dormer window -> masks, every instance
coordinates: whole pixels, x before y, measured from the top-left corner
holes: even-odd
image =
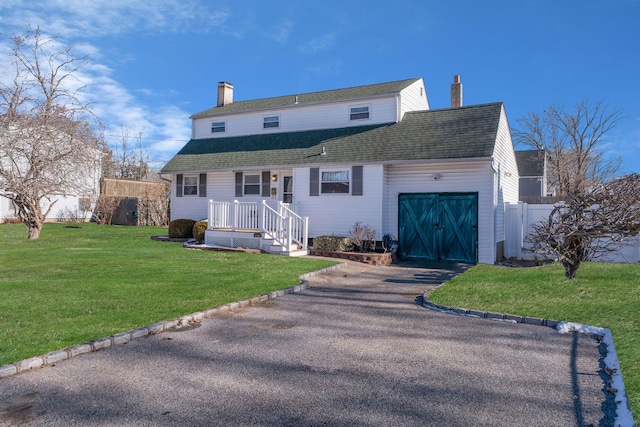
[[[279,116],[268,116],[263,118],[263,129],[274,128],[278,128],[279,126]]]
[[[220,121],[216,122],[212,122],[211,132],[214,133],[224,133],[226,130],[226,122],[224,121]]]
[[[360,105],[358,106],[354,106],[350,107],[350,120],[360,120],[369,119],[370,117],[370,106],[366,105]]]

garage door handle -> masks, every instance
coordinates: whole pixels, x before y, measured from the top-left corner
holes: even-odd
[[[437,229],[439,228],[439,224],[434,224],[434,228]]]

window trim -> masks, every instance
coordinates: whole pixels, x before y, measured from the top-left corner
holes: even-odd
[[[197,174],[184,174],[182,184],[182,195],[185,197],[199,197],[199,186],[200,188],[199,175]],[[191,193],[186,191],[186,187],[195,187],[195,193]],[[187,185],[187,179],[195,179],[195,184]]]
[[[349,121],[371,120],[371,104],[358,104],[349,106]],[[354,111],[358,109],[362,110],[366,109],[366,111]],[[366,117],[362,116],[366,113]]]
[[[263,116],[263,129],[276,129],[280,128],[280,116],[278,113],[277,115]]]
[[[212,121],[211,126],[211,133],[226,133],[226,121],[224,120],[222,121]]]
[[[262,190],[262,186],[261,173],[243,173],[243,188],[242,186],[244,196],[261,196]],[[247,177],[253,177],[257,175],[258,183],[247,183]],[[257,189],[257,192],[253,193],[252,191],[251,193],[247,192],[247,187],[248,185],[253,187],[254,185]]]
[[[319,195],[328,195],[343,194],[350,195],[352,188],[352,173],[351,168],[329,168],[325,169],[319,169]],[[347,181],[324,181],[324,173],[330,173],[332,172],[342,172],[347,174]],[[325,191],[324,184],[332,184],[341,184],[346,183],[347,191]]]

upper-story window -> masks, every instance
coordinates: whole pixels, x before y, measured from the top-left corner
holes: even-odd
[[[272,128],[277,128],[281,125],[279,123],[280,121],[280,117],[278,116],[268,116],[263,118],[263,129]]]
[[[329,171],[321,171],[321,194],[349,193],[349,170],[333,170]]]
[[[370,106],[366,105],[360,105],[358,106],[354,106],[350,107],[350,120],[358,120],[369,119],[370,117]]]
[[[211,132],[214,133],[222,133],[226,131],[226,122],[224,121],[215,121],[217,122],[212,122],[211,128]]]

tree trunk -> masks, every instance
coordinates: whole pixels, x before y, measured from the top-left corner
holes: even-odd
[[[42,227],[41,223],[34,222],[30,222],[27,226],[28,230],[28,239],[30,240],[34,240],[39,238],[40,232]]]
[[[576,275],[576,273],[580,265],[581,261],[580,259],[568,260],[570,259],[563,259],[562,263],[565,269],[565,277],[568,279],[574,279]]]

